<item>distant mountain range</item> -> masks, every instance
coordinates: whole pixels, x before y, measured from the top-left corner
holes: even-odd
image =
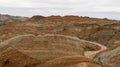
[[[0,14],[0,21],[4,21],[8,19],[12,19],[24,21],[25,20],[29,18],[27,17],[17,16],[13,16],[6,14]]]

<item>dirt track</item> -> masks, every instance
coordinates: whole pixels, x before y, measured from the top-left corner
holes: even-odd
[[[97,43],[94,43],[94,44],[99,46],[100,48],[101,46],[101,49],[97,51],[87,51],[84,53],[86,57],[91,58],[92,58],[98,53],[102,51],[107,49],[107,47]]]

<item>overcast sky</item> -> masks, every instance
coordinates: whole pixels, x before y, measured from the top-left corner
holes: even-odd
[[[51,15],[77,15],[82,16],[99,17],[105,17],[113,19],[120,19],[120,1],[118,0],[0,0],[0,13],[3,14],[17,15],[21,16],[25,16],[40,15],[48,16]]]

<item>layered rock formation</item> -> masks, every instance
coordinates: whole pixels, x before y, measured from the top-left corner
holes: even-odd
[[[0,25],[0,67],[119,67],[119,58],[120,30],[120,22],[116,20],[104,19],[100,19],[87,17],[71,16],[51,16],[47,17],[39,16],[37,15],[27,20],[22,22],[16,23],[18,21],[10,20],[6,20],[7,23],[4,24],[4,23]],[[114,61],[113,57],[114,58],[116,59]]]
[[[35,36],[31,34],[28,34],[24,35],[20,35],[12,38],[0,43],[0,51],[1,58],[0,56],[1,67],[4,67],[4,64],[9,67],[9,66],[16,67],[25,67],[27,65],[31,65],[27,67],[29,67],[37,64],[38,67],[40,67],[45,65],[52,67],[54,66],[54,62],[56,64],[56,62],[53,61],[57,58],[63,57],[65,61],[63,62],[61,60],[57,60],[64,64],[62,65],[64,66],[68,66],[68,67],[73,65],[76,64],[86,62],[93,64],[95,64],[95,62],[94,61],[89,59],[86,57],[80,57],[80,56],[84,56],[84,52],[86,51],[99,50],[98,46],[91,42],[90,42],[83,40],[79,40],[79,38],[75,37],[60,35],[55,35],[51,34],[41,35]],[[49,65],[49,64],[53,63],[53,66]],[[58,61],[58,65],[60,66],[61,65]],[[22,61],[25,59],[26,57],[26,61]],[[69,56],[68,57],[64,57],[65,56]],[[69,57],[70,55],[72,57]],[[13,64],[14,62],[15,64],[15,65]],[[55,67],[57,66],[55,64]],[[71,64],[72,63],[73,63],[75,64]],[[76,56],[77,54],[78,56]],[[28,57],[28,61],[27,59]],[[84,60],[81,60],[82,59]],[[6,61],[3,61],[4,60]],[[34,61],[36,62],[33,62]],[[66,65],[67,64],[69,65]]]

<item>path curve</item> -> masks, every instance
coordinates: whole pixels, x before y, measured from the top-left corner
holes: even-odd
[[[96,54],[107,49],[107,47],[97,43],[95,44],[98,45],[100,48],[101,46],[101,49],[96,51],[86,51],[84,54],[85,56],[92,59]]]

